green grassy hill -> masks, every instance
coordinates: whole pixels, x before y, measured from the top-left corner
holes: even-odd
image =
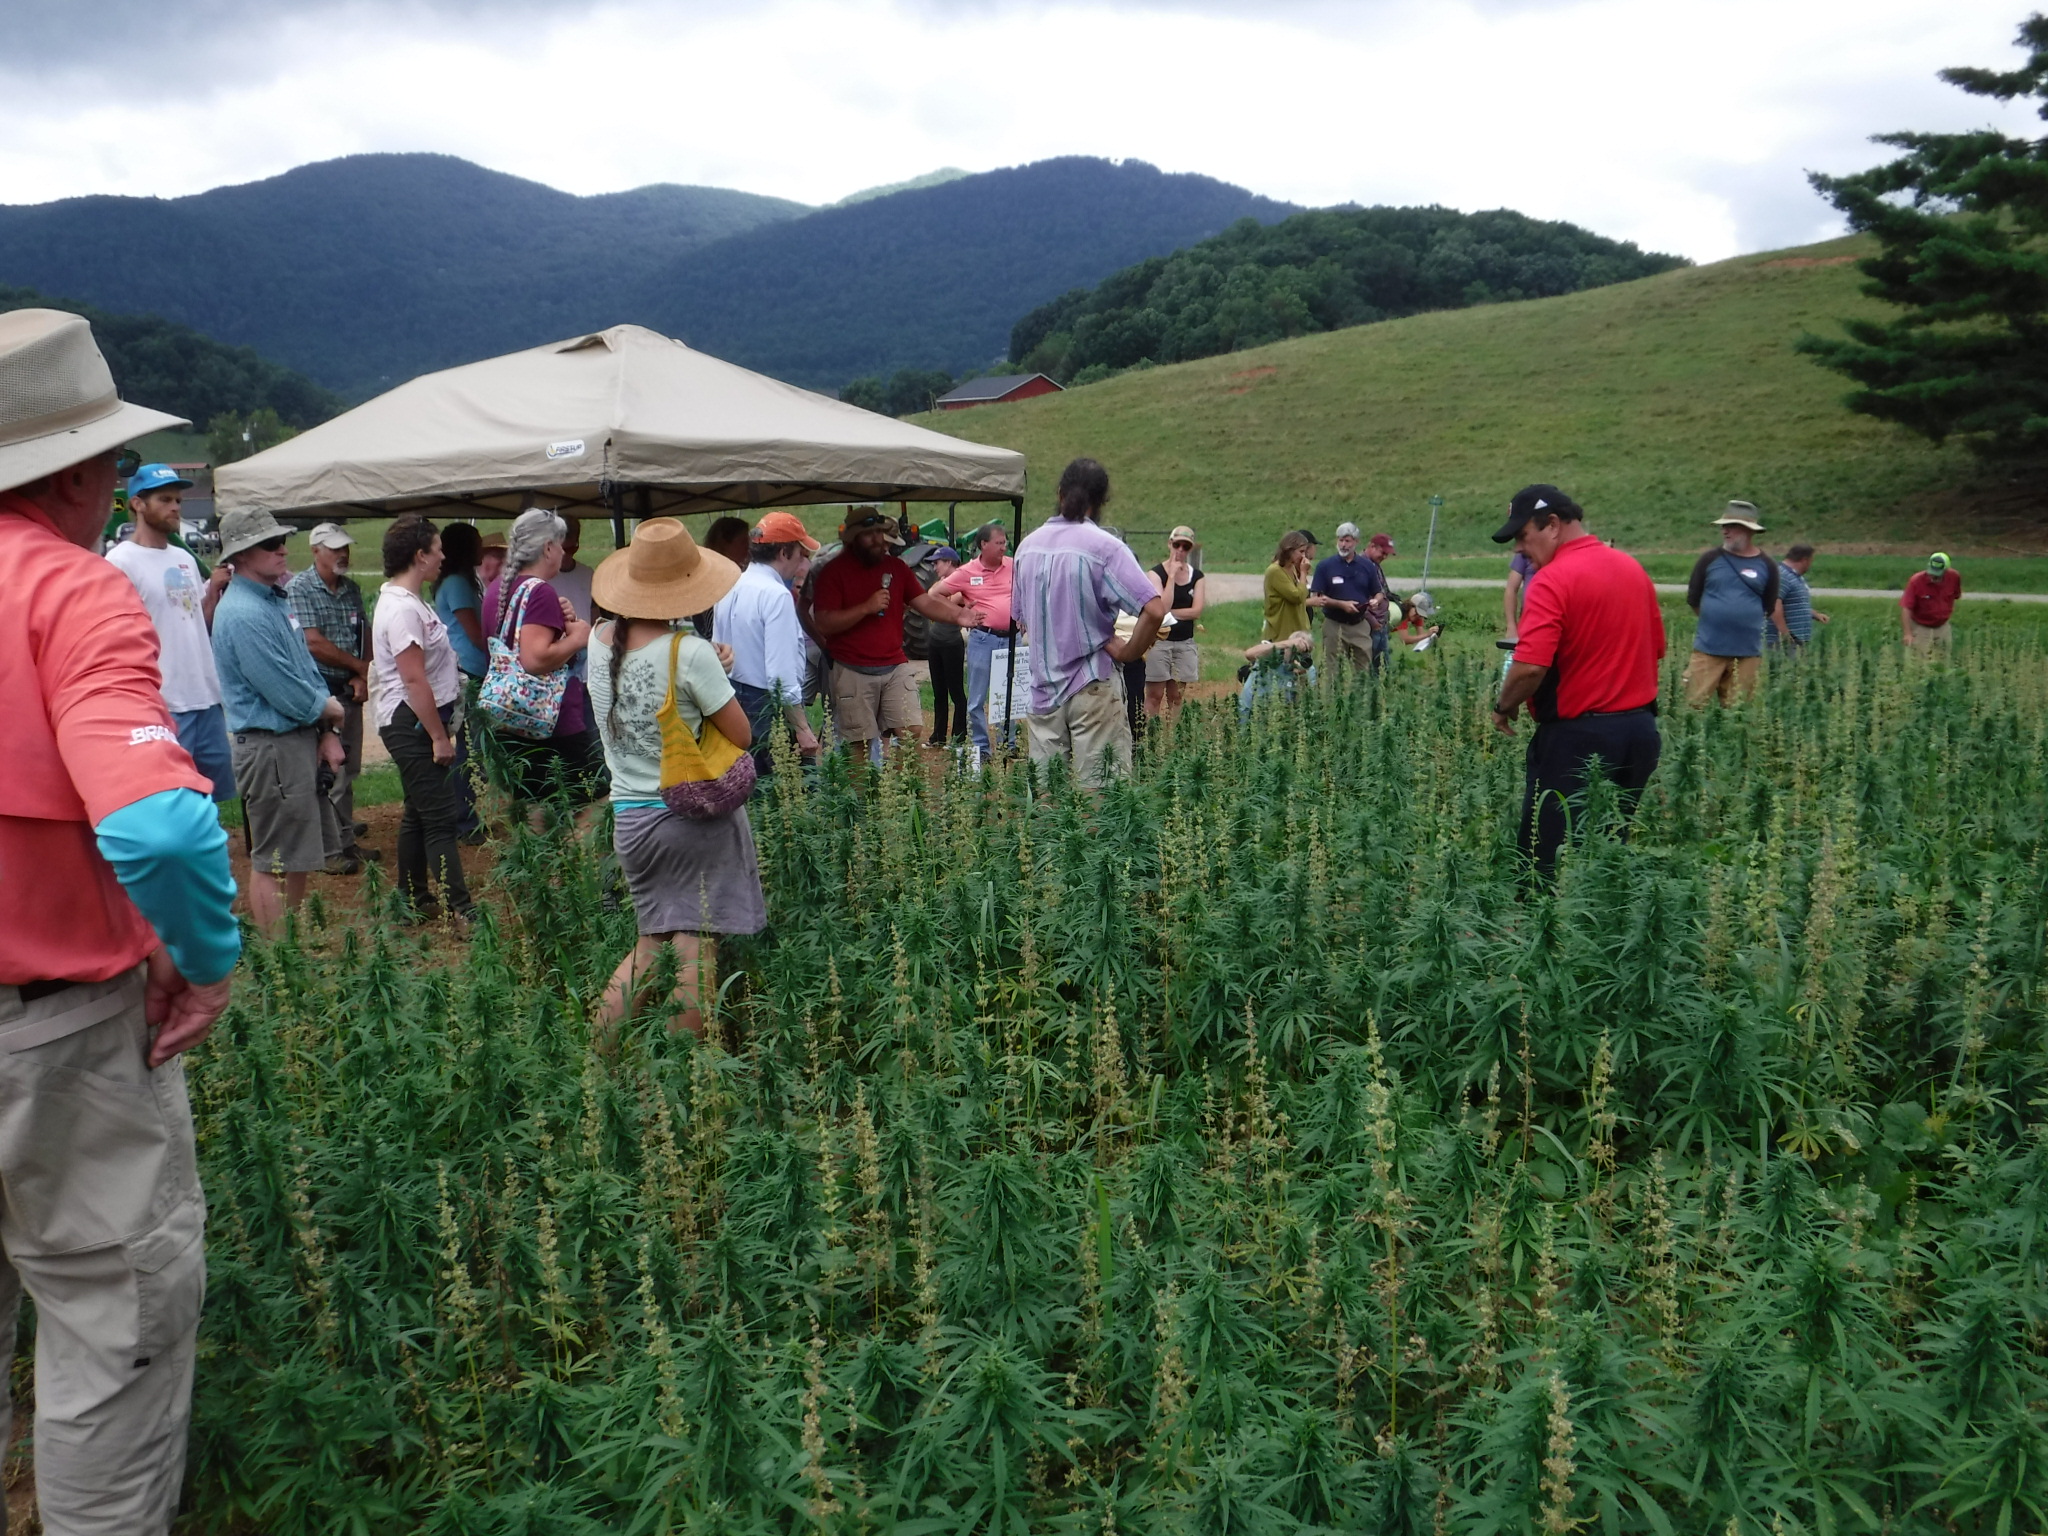
[[[1345,518],[1402,539],[1403,574],[1417,571],[1431,493],[1446,498],[1438,548],[1456,557],[1495,551],[1486,540],[1515,488],[1547,479],[1577,495],[1598,531],[1644,554],[1696,551],[1712,537],[1707,523],[1728,497],[1747,497],[1764,509],[1772,549],[1804,536],[1842,555],[1940,545],[1976,556],[2042,551],[2041,506],[1952,448],[1940,450],[1841,408],[1846,383],[1791,350],[1802,330],[1832,331],[1837,318],[1880,307],[1861,297],[1853,259],[1870,247],[1848,239],[1678,271],[1563,297],[1415,316],[1134,374],[1032,401],[918,418],[936,429],[1026,452],[1032,477],[1028,522],[1047,516],[1060,467],[1077,453],[1099,457],[1113,475],[1112,521],[1145,535],[1187,520],[1202,534],[1208,560],[1220,569],[1260,567],[1284,529],[1304,524],[1324,537]]]

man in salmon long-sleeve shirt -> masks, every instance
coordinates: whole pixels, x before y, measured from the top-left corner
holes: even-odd
[[[0,1359],[12,1355],[21,1291],[37,1302],[35,1476],[45,1531],[167,1533],[180,1493],[204,1274],[204,1215],[180,1053],[203,1039],[225,1004],[240,945],[226,843],[203,777],[179,742],[160,690],[157,635],[129,579],[95,551],[113,494],[119,445],[178,419],[122,402],[83,317],[35,308],[0,315],[0,566],[9,576],[0,611],[0,717],[8,720],[9,772],[0,776]],[[9,1411],[0,1393],[0,1441]]]

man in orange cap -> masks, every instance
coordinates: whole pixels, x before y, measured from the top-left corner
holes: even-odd
[[[736,693],[753,728],[753,753],[759,775],[771,773],[771,726],[779,712],[801,753],[814,758],[822,749],[802,706],[807,660],[804,635],[797,614],[793,590],[802,585],[819,544],[793,512],[779,510],[767,513],[753,530],[747,549],[748,559],[738,582],[713,608],[713,633],[733,651],[731,675]]]

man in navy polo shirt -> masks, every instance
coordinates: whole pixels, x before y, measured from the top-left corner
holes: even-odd
[[[1493,715],[1496,728],[1509,735],[1524,704],[1538,723],[1527,752],[1521,842],[1539,876],[1549,878],[1569,823],[1573,800],[1596,771],[1618,786],[1624,817],[1630,818],[1661,753],[1655,706],[1666,638],[1654,586],[1639,561],[1604,544],[1584,527],[1582,508],[1554,486],[1537,483],[1517,493],[1495,543],[1512,543],[1535,567],[1526,587],[1517,647]]]

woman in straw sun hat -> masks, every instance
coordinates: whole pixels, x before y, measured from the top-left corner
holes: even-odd
[[[675,519],[655,519],[640,525],[630,546],[609,556],[593,574],[592,601],[611,616],[593,635],[589,686],[597,730],[611,775],[616,853],[633,899],[640,938],[612,976],[594,1024],[602,1041],[611,1042],[664,948],[674,951],[677,986],[670,1028],[702,1035],[706,973],[714,970],[716,934],[755,934],[765,925],[765,907],[751,827],[744,807],[701,821],[672,813],[661,798],[663,741],[657,714],[673,686],[674,708],[694,735],[709,721],[742,752],[752,743],[751,725],[714,647],[677,623],[712,606],[739,581],[739,567],[725,556],[699,547],[685,526]]]

